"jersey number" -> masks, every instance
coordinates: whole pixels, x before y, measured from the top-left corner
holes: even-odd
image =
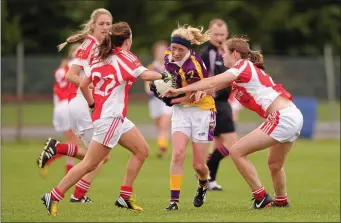
[[[103,78],[99,72],[95,72],[91,75],[93,76],[93,80],[96,78],[94,77],[98,77],[99,81],[95,86],[95,94],[97,94],[101,96],[106,96],[110,93],[112,89],[115,85],[116,82],[113,74],[110,74],[106,76]]]

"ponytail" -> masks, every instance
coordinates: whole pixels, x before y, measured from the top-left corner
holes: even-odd
[[[112,47],[111,39],[111,35],[107,35],[109,36],[106,36],[104,40],[102,42],[98,47],[98,56],[100,60],[101,61],[102,61],[109,57],[109,55],[110,55],[113,48]]]
[[[249,59],[254,65],[260,69],[264,70],[265,69],[264,65],[263,56],[259,51],[250,51],[249,54]]]
[[[73,35],[69,37],[68,37],[66,41],[62,43],[57,46],[58,50],[59,51],[60,51],[69,43],[77,42],[79,40],[86,38],[88,35],[88,33],[80,33]]]

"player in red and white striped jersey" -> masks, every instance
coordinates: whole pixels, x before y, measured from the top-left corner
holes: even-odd
[[[53,123],[54,127],[57,132],[63,132],[65,139],[67,144],[73,144],[78,145],[78,139],[72,131],[70,124],[68,106],[68,96],[69,92],[68,83],[66,79],[66,74],[69,68],[69,63],[74,57],[74,53],[79,45],[80,44],[74,44],[70,49],[68,53],[68,58],[63,59],[59,67],[56,71],[54,75],[53,98],[54,105],[53,116]],[[75,163],[74,158],[67,157],[66,168],[66,173],[73,167]],[[41,170],[41,175],[46,177],[47,173],[47,166],[55,159],[50,159],[48,163]],[[57,156],[53,158],[57,158],[61,156]]]
[[[289,207],[286,189],[286,177],[283,166],[287,155],[299,135],[303,125],[303,117],[300,111],[292,101],[292,96],[279,84],[275,84],[269,75],[264,72],[263,58],[260,52],[250,50],[246,39],[240,38],[230,38],[224,45],[224,65],[231,68],[225,72],[216,76],[192,84],[180,89],[169,89],[162,95],[169,97],[184,93],[213,88],[223,88],[231,84],[237,100],[245,107],[257,113],[266,120],[261,126],[239,140],[230,150],[230,154],[237,168],[251,188],[254,198],[254,202],[250,208],[258,209],[271,206],[280,207]],[[247,157],[250,154],[269,147],[268,163],[272,179],[275,192],[275,197],[274,201],[267,193],[260,181],[255,168]]]
[[[64,178],[57,187],[53,188],[51,192],[44,195],[43,198],[45,205],[51,215],[56,215],[58,203],[64,196],[64,193],[86,174],[94,170],[102,160],[108,156],[110,151],[118,142],[134,154],[129,160],[120,195],[115,204],[117,206],[142,212],[142,208],[136,205],[131,195],[133,191],[133,183],[144,162],[148,155],[148,144],[138,129],[134,127],[125,132],[125,118],[127,113],[128,97],[128,93],[130,88],[135,81],[137,77],[147,80],[168,79],[172,77],[167,73],[159,73],[147,70],[140,62],[134,54],[129,51],[132,43],[132,33],[128,23],[122,22],[112,25],[111,31],[111,35],[100,44],[98,58],[90,58],[90,66],[84,68],[88,77],[83,79],[80,86],[82,92],[89,105],[94,105],[94,110],[92,115],[92,119],[94,123],[94,135],[89,145],[88,150],[83,160],[73,168]],[[91,82],[94,86],[94,93],[92,94],[89,88]]]
[[[67,41],[59,46],[60,50],[68,43],[77,41],[81,39],[85,39],[76,52],[74,59],[69,63],[70,68],[65,76],[69,82],[68,109],[69,109],[70,123],[72,129],[76,135],[80,137],[87,148],[93,134],[93,126],[88,105],[78,87],[80,82],[84,75],[84,67],[88,66],[91,57],[96,51],[97,47],[107,34],[108,36],[109,29],[112,24],[112,15],[108,10],[100,8],[95,10],[92,14],[90,20],[85,24],[84,29],[77,34],[70,36]],[[43,166],[52,157],[56,155],[61,154],[82,159],[84,158],[86,152],[71,144],[63,144],[54,139],[50,138],[47,143],[40,157],[40,166]],[[91,199],[86,196],[92,182],[104,163],[108,160],[108,156],[96,169],[82,178],[76,185],[75,190],[70,199],[71,202],[87,203],[92,202]],[[133,124],[128,120],[125,124],[126,129],[132,128]],[[47,151],[48,148],[52,148],[51,151]]]

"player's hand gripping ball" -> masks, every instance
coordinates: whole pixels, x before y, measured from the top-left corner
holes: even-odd
[[[153,83],[156,89],[154,89],[158,95],[160,95],[164,92],[169,88],[176,88],[176,84],[174,79],[170,73],[166,72],[162,72],[162,79],[158,80],[155,80]]]

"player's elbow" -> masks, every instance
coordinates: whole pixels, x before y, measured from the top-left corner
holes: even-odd
[[[72,74],[69,72],[67,72],[65,76],[67,81],[70,82],[71,82],[72,78]]]
[[[152,81],[153,80],[151,76],[148,71],[145,71],[139,76],[142,80],[147,81]]]

